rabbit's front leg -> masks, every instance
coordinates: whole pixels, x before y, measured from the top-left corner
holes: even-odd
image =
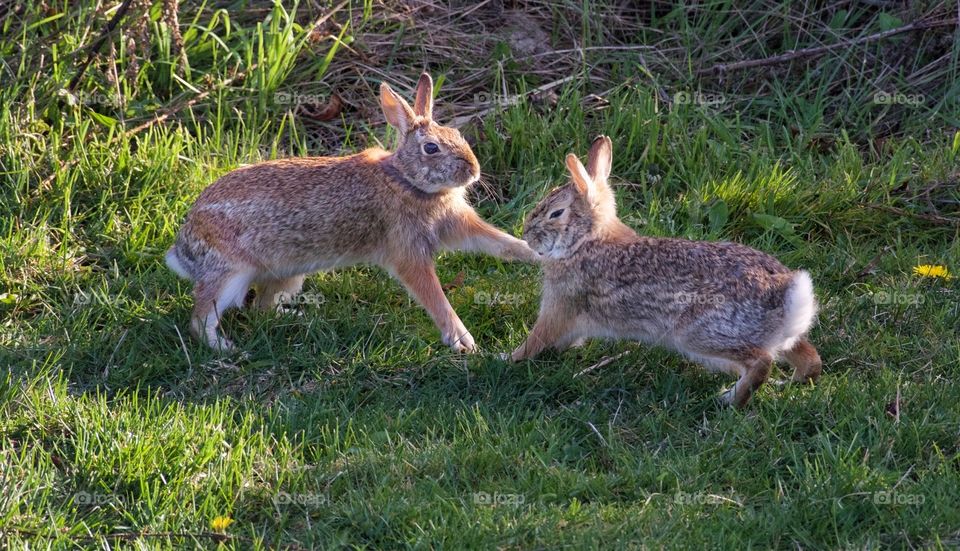
[[[441,238],[444,244],[448,249],[481,252],[504,259],[536,262],[540,260],[540,255],[531,249],[526,242],[510,235],[483,220],[471,210],[458,213],[457,219],[451,221],[442,233]]]
[[[575,318],[559,311],[544,309],[540,314],[533,328],[525,341],[511,354],[510,359],[515,362],[535,357],[544,350],[551,347],[562,349],[575,341],[578,336],[575,332]]]
[[[419,259],[410,259],[397,262],[388,269],[401,281],[410,293],[427,311],[440,331],[443,343],[450,346],[457,352],[473,352],[476,347],[473,337],[466,328],[450,304],[445,295],[435,271],[435,267],[432,261]]]

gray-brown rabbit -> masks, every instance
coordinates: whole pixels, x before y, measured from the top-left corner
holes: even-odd
[[[532,210],[525,223],[523,238],[543,256],[544,281],[539,316],[526,341],[511,354],[514,361],[534,357],[547,347],[562,349],[588,337],[631,339],[672,348],[710,369],[740,376],[735,386],[723,396],[725,401],[741,408],[768,377],[774,358],[783,357],[795,368],[793,380],[806,381],[819,377],[822,360],[805,335],[815,319],[817,306],[810,277],[806,271],[791,271],[770,255],[736,243],[641,237],[617,218],[614,196],[608,184],[612,161],[611,139],[600,135],[591,146],[586,170],[573,153],[565,161],[573,181],[552,191]]]
[[[432,79],[425,72],[419,80],[413,109],[384,82],[380,89],[381,107],[388,123],[398,130],[399,143],[395,153],[375,148],[347,157],[294,158],[264,162],[230,172],[205,189],[197,199],[166,258],[167,265],[178,274],[195,282],[191,332],[215,349],[228,350],[233,344],[217,330],[222,314],[231,307],[240,307],[250,286],[257,286],[256,307],[273,309],[281,296],[299,293],[307,274],[359,263],[379,264],[400,281],[428,312],[441,332],[443,342],[458,351],[474,350],[475,341],[446,299],[435,271],[434,257],[440,249],[481,251],[507,259],[534,261],[538,257],[523,241],[506,234],[482,220],[465,200],[466,187],[479,179],[480,167],[471,149],[457,130],[437,125],[432,118]]]

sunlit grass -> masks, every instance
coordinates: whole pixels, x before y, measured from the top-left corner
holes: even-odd
[[[584,152],[599,132],[614,138],[613,178],[622,218],[642,234],[741,241],[812,272],[822,308],[813,336],[826,365],[818,386],[766,385],[743,412],[721,408],[714,397],[731,382],[663,351],[624,343],[589,342],[585,347],[512,366],[497,357],[522,342],[538,311],[538,269],[476,256],[444,254],[437,263],[442,282],[465,278],[446,292],[482,351],[465,358],[447,351],[426,314],[383,271],[363,266],[310,277],[303,290],[314,298],[296,311],[274,314],[232,312],[224,325],[244,353],[223,359],[189,337],[190,288],[161,261],[191,203],[204,187],[235,166],[278,156],[339,153],[390,141],[376,112],[348,111],[326,126],[308,125],[275,94],[313,85],[333,69],[325,54],[356,45],[363,28],[345,27],[316,44],[306,38],[312,22],[288,6],[242,16],[214,5],[180,16],[189,65],[181,67],[162,37],[119,107],[81,100],[112,92],[100,67],[91,67],[72,104],[62,91],[77,66],[63,55],[85,44],[92,6],[84,1],[50,22],[32,11],[33,29],[3,33],[0,99],[0,365],[0,541],[10,548],[86,548],[133,538],[144,548],[210,546],[223,537],[234,548],[355,546],[359,548],[761,547],[810,548],[955,546],[960,536],[957,508],[960,351],[957,280],[914,275],[918,265],[958,272],[957,209],[957,141],[949,130],[904,132],[877,145],[867,139],[871,106],[850,107],[850,129],[837,129],[830,75],[774,83],[768,93],[717,105],[665,103],[653,83],[626,77],[596,105],[587,69],[558,90],[556,106],[528,99],[470,126],[488,187],[475,193],[479,212],[516,234],[526,213],[549,188],[564,182],[563,155]],[[690,27],[690,51],[720,33],[723,22],[689,21],[679,12],[662,16],[664,28]],[[504,78],[515,94],[543,84],[507,66]],[[133,134],[126,133],[167,107],[181,107],[170,119]],[[360,24],[379,25],[374,4],[350,5]],[[442,88],[455,92],[452,67],[430,67]],[[608,70],[636,76],[636,62],[610,57]],[[390,73],[409,81],[422,69],[396,62]],[[604,36],[593,20],[579,30],[588,42]],[[850,95],[873,95],[866,81],[851,84]],[[627,354],[600,369],[583,370],[623,351]],[[946,220],[930,219],[927,200]],[[247,77],[219,86],[240,71]]]

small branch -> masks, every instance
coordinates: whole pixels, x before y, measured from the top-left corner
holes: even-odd
[[[916,218],[934,223],[944,225],[960,226],[960,219],[948,217],[936,214],[918,213],[892,206],[875,204],[866,204],[867,208],[889,212],[901,216]]]
[[[631,353],[633,350],[628,350],[617,354],[618,355],[603,358],[603,359],[595,364],[588,367],[575,374],[574,378],[580,377],[584,374],[594,370],[598,368],[603,367]]]
[[[501,101],[488,102],[491,106],[469,114],[456,117],[448,124],[455,129],[475,118],[481,118],[498,109],[502,109],[506,107],[518,104],[522,98],[535,94],[545,92],[568,82],[574,80],[575,76],[569,76],[540,86],[526,93],[513,95],[505,98]]]
[[[186,101],[180,103],[173,106],[158,110],[151,119],[125,132],[124,136],[129,137],[139,133],[148,128],[167,119],[172,115],[201,101],[217,90],[230,85],[236,81],[244,79],[248,72],[252,71],[258,66],[255,62],[248,70],[238,72],[231,77],[223,81],[216,86],[207,89]]]
[[[893,29],[854,39],[845,40],[831,45],[793,50],[777,55],[765,58],[745,60],[737,62],[716,64],[709,68],[699,70],[698,74],[704,75],[709,74],[721,74],[732,71],[761,67],[784,63],[798,59],[821,55],[834,50],[877,41],[896,35],[912,31],[958,25],[958,18],[948,20],[919,21]]]
[[[112,34],[115,28],[119,22],[124,16],[128,10],[132,0],[124,0],[113,17],[107,24],[100,36],[90,47],[85,61],[77,73],[70,82],[67,89],[71,92],[73,92],[95,56],[99,51],[108,37]]]
[[[350,0],[344,0],[338,4],[314,21],[310,28],[304,35],[305,37],[309,36],[312,32],[325,22],[331,17],[338,12],[348,4]]]
[[[157,110],[153,118],[117,136],[129,138],[167,119],[172,115],[203,100],[215,91],[231,84],[246,77],[248,73],[256,68],[258,64],[254,63],[251,67],[244,71],[240,71],[213,87],[207,89],[191,99],[171,107]],[[80,157],[74,157],[67,161],[60,163],[60,167],[48,175],[39,185],[39,189],[44,189],[49,186],[59,173],[78,164]]]
[[[875,273],[878,264],[884,255],[885,255],[893,248],[888,245],[883,247],[879,253],[872,258],[863,268],[858,271],[855,277],[858,280],[862,279],[869,275]],[[845,269],[841,275],[845,277],[856,265],[856,262],[853,262]]]

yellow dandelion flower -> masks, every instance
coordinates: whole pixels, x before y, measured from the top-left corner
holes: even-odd
[[[211,521],[210,525],[212,530],[220,533],[225,532],[228,527],[235,521],[228,516],[217,516]]]
[[[918,265],[913,268],[914,275],[932,278],[941,278],[947,280],[949,280],[953,278],[946,266],[940,265]]]

